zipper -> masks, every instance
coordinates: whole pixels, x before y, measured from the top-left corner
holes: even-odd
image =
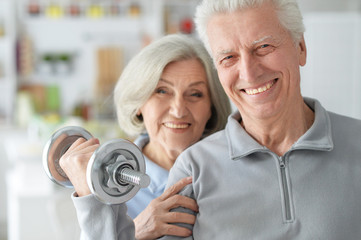
[[[289,191],[287,178],[286,173],[286,161],[282,158],[284,157],[278,157],[279,161],[280,172],[281,176],[281,182],[283,193],[284,206],[285,214],[285,218],[286,222],[290,222],[292,220],[291,207],[290,196]]]

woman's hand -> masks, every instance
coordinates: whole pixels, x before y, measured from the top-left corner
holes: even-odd
[[[185,196],[176,194],[192,181],[191,176],[180,180],[168,189],[160,196],[151,201],[147,208],[143,211],[134,219],[136,235],[136,239],[142,240],[159,238],[164,235],[171,235],[183,237],[191,236],[192,232],[188,229],[170,223],[181,223],[194,224],[196,219],[194,215],[186,213],[174,212],[170,212],[171,209],[179,207],[184,207],[198,213],[198,206],[195,200]]]
[[[75,141],[60,159],[59,163],[61,167],[69,178],[75,189],[75,190],[79,197],[84,196],[91,194],[91,192],[88,186],[86,176],[87,166],[90,159],[95,150],[99,147],[99,139],[94,138],[87,140],[83,138],[80,138]]]

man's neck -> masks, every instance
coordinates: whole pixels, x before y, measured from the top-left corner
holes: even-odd
[[[270,119],[259,119],[247,118],[247,116],[242,116],[242,120],[241,124],[250,135],[257,141],[262,145],[266,147],[278,155],[283,156],[300,137],[312,126],[314,119],[314,113],[306,104],[302,102],[298,108],[296,107],[286,113],[281,114]]]

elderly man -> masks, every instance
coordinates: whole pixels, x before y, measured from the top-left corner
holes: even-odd
[[[300,66],[306,65],[306,46],[303,36],[304,28],[301,15],[296,0],[203,0],[197,10],[196,19],[199,35],[212,55],[222,86],[239,111],[230,116],[225,130],[217,133],[196,144],[181,154],[170,173],[169,185],[186,176],[193,176],[193,182],[182,194],[194,197],[199,206],[199,211],[191,239],[347,239],[361,239],[361,121],[327,112],[317,100],[302,97],[300,87]]]

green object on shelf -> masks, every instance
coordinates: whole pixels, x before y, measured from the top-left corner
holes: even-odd
[[[58,86],[54,85],[52,86],[48,86],[46,89],[46,98],[47,100],[46,107],[48,111],[54,111],[58,112],[60,109],[60,91]]]

